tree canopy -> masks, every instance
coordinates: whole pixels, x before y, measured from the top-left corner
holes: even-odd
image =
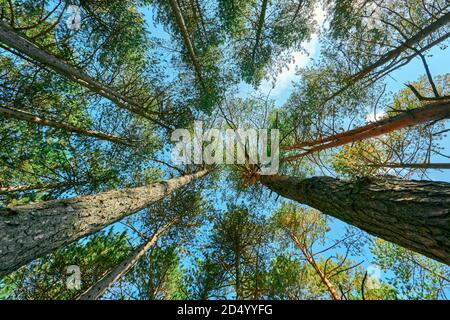
[[[450,76],[449,61],[450,7],[448,0],[364,1],[334,0],[180,0],[72,1],[0,0],[0,299],[58,300],[75,299],[199,300],[216,299],[336,300],[447,299],[450,290],[450,197],[449,160]],[[183,151],[196,159],[198,149],[205,150],[203,158],[192,162],[174,162],[175,133],[180,131],[194,138]],[[260,152],[277,161],[275,172],[267,173]],[[220,134],[235,131],[236,148],[218,151],[230,142]],[[229,157],[237,161],[207,162],[207,151],[215,159]],[[252,146],[252,134],[240,136],[247,129],[258,133]],[[270,145],[261,146],[266,131]],[[198,123],[205,130],[198,139]]]

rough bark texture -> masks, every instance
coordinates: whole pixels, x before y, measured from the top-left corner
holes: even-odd
[[[363,178],[350,182],[328,177],[315,177],[307,179],[285,176],[262,176],[261,181],[265,186],[282,196],[302,203],[357,227],[371,234],[444,263],[450,265],[450,184],[443,182],[421,181],[408,181],[389,176],[369,178]]]
[[[108,273],[99,281],[85,292],[77,298],[80,300],[96,300],[100,298],[106,291],[109,288],[118,280],[128,272],[145,254],[148,251],[156,244],[160,236],[166,232],[170,227],[176,223],[176,220],[175,220],[167,224],[157,231],[149,241],[142,245],[138,248],[128,257],[115,267]]]
[[[87,88],[113,102],[118,106],[155,122],[149,115],[154,113],[146,111],[141,105],[130,99],[121,95],[113,89],[103,84],[84,73],[78,70],[64,61],[40,48],[35,44],[30,41],[19,34],[4,23],[0,21],[0,41],[9,47],[30,58],[42,64],[63,76]]]
[[[142,187],[130,189],[117,190],[91,195],[31,204],[12,208],[0,209],[0,276],[4,276],[25,264],[56,249],[97,231],[127,216],[147,207],[152,203],[161,199],[172,192],[205,175],[207,171],[203,170],[194,174],[172,179]]]
[[[69,132],[92,137],[102,140],[108,141],[128,146],[133,146],[127,140],[116,136],[100,132],[91,130],[83,129],[63,123],[56,121],[42,118],[21,110],[2,107],[0,107],[0,113],[5,117],[37,124],[38,125],[50,127],[63,130]]]

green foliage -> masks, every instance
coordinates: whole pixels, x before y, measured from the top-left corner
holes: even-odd
[[[6,290],[9,299],[46,300],[60,300],[73,299],[103,277],[105,273],[114,267],[130,253],[130,246],[124,233],[120,234],[114,233],[111,228],[110,231],[97,234],[87,239],[58,250],[23,267],[3,279],[1,284],[2,290]],[[68,277],[72,275],[68,271],[68,266],[76,266],[80,268],[81,276],[81,289],[68,289],[67,285]]]
[[[447,266],[432,260],[391,243],[381,240],[375,240],[370,248],[375,257],[375,263],[390,274],[387,282],[397,290],[399,298],[406,299],[429,299],[433,300],[443,298],[445,299],[446,295],[445,291],[449,289],[450,270]]]
[[[330,299],[329,288],[322,279],[324,277],[329,281],[341,299],[351,300],[356,299],[396,299],[396,293],[394,288],[378,279],[377,285],[369,286],[364,279],[366,271],[361,267],[359,263],[348,258],[349,253],[356,248],[361,239],[350,234],[343,239],[338,239],[333,244],[328,243],[330,228],[328,219],[321,213],[315,210],[309,210],[292,203],[285,203],[273,214],[272,221],[278,229],[277,235],[279,239],[281,248],[287,250],[288,254],[276,257],[272,264],[271,277],[274,285],[271,289],[271,296],[280,299]],[[304,262],[290,253],[291,248],[303,257]],[[290,271],[295,272],[297,277],[290,276]],[[282,241],[290,238],[291,242]]]
[[[153,249],[141,259],[135,267],[119,283],[125,284],[133,288],[137,288],[137,293],[129,293],[134,299],[151,300],[175,300],[186,299],[186,280],[183,268],[181,264],[181,260],[176,247],[172,246],[165,248],[161,248],[157,247]]]
[[[263,1],[225,1],[219,1],[218,15],[226,37],[230,39],[233,46],[232,56],[236,61],[242,80],[257,87],[263,79],[276,76],[290,61],[292,52],[301,50],[303,42],[309,38],[314,29],[313,12],[315,1],[304,1],[300,2],[291,0],[279,1],[275,3],[268,1],[266,8],[263,12]]]
[[[330,26],[331,33],[334,38],[338,38],[348,36],[348,35],[354,27],[357,29],[361,24],[361,17],[354,14],[354,1],[348,0],[342,0],[340,1],[332,1],[334,6],[332,9],[332,15],[331,19]]]
[[[245,299],[250,298],[257,299],[263,297],[265,265],[264,245],[268,243],[270,236],[270,229],[265,220],[248,211],[247,207],[239,206],[230,206],[226,212],[215,220],[210,238],[203,253],[204,261],[197,261],[193,279],[193,295],[199,298],[224,298],[230,295],[238,299]]]
[[[70,30],[65,23],[68,1],[0,0],[3,21],[42,48],[130,100],[153,120],[126,111],[75,82],[30,59],[4,47],[0,48],[0,106],[17,109],[87,130],[94,130],[122,137],[137,146],[127,147],[0,116],[0,187],[30,186],[48,183],[66,183],[63,187],[7,193],[0,196],[0,206],[13,206],[149,184],[199,169],[196,165],[177,168],[166,166],[171,128],[192,128],[193,120],[202,119],[211,127],[279,129],[282,147],[287,147],[345,131],[349,125],[362,125],[369,110],[389,104],[386,115],[392,116],[424,105],[408,88],[390,98],[379,80],[411,57],[412,49],[402,51],[385,66],[379,66],[360,78],[353,77],[443,14],[448,7],[446,0],[426,1],[417,0],[382,2],[378,1],[254,0],[177,0],[194,53],[190,52],[168,0],[72,1],[81,8],[81,30]],[[272,211],[276,203],[257,181],[253,166],[236,165],[219,168],[205,179],[183,188],[120,222],[131,227],[128,234],[105,231],[60,249],[23,267],[0,281],[0,299],[73,299],[126,257],[136,245],[151,238],[160,227],[176,219],[177,223],[164,234],[127,275],[115,283],[103,298],[122,299],[330,299],[330,289],[322,277],[327,278],[341,299],[447,299],[449,271],[447,267],[386,242],[374,240],[371,247],[375,262],[386,273],[377,286],[362,265],[367,235],[336,237],[333,221],[317,211],[287,202]],[[430,123],[343,147],[336,153],[312,155],[291,163],[283,163],[279,173],[303,177],[328,171],[344,177],[367,176],[389,172],[379,167],[386,162],[428,162],[430,153],[441,150],[436,133],[445,129],[442,123]],[[298,70],[299,79],[284,106],[276,106],[268,91],[245,98],[239,94],[244,81],[263,92],[262,80],[274,80],[313,37],[320,36],[321,53],[309,66]],[[66,287],[68,265],[79,265],[82,275],[82,289],[69,291]],[[422,96],[432,97],[434,93],[427,77],[413,83]],[[434,77],[439,95],[448,95],[449,75]],[[449,31],[446,25],[414,47],[423,47]],[[327,23],[317,27],[314,17],[320,5],[325,5]],[[159,39],[159,26],[169,37]],[[283,151],[287,157],[297,151]]]

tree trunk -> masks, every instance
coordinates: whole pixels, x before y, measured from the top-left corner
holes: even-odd
[[[332,284],[324,273],[319,267],[316,262],[313,256],[309,253],[296,236],[296,235],[289,231],[289,235],[295,244],[301,251],[310,265],[311,265],[319,276],[322,282],[326,287],[330,295],[333,300],[342,300],[341,298]]]
[[[11,118],[37,124],[38,125],[50,127],[62,130],[69,132],[92,137],[102,140],[109,141],[115,143],[121,144],[127,146],[133,146],[132,144],[126,141],[126,139],[122,138],[112,135],[91,130],[87,130],[66,124],[56,121],[44,119],[36,116],[27,112],[16,109],[12,109],[8,108],[0,107],[0,114],[8,118]]]
[[[4,23],[0,21],[0,41],[7,46],[55,71],[59,74],[85,87],[111,101],[120,107],[129,111],[137,114],[151,121],[158,122],[149,115],[158,113],[145,111],[145,108],[129,98],[125,97],[118,93],[113,89],[92,78],[88,75],[68,64],[59,58],[47,52],[19,34]]]
[[[384,176],[369,178],[362,178],[349,182],[329,177],[316,177],[305,179],[286,176],[261,176],[260,181],[268,188],[284,197],[309,206],[359,228],[371,234],[444,263],[450,265],[450,184],[443,182],[421,181],[408,181],[389,176]]]
[[[55,189],[74,186],[79,184],[80,183],[68,182],[63,182],[59,183],[44,183],[32,185],[24,185],[14,186],[4,187],[0,187],[0,194],[6,194],[16,192],[45,189]]]
[[[373,164],[367,165],[371,167],[382,168],[389,168],[410,169],[450,169],[450,163],[388,163],[384,164]]]
[[[199,63],[193,46],[188,33],[182,13],[178,5],[177,0],[169,0],[170,5],[173,11],[178,28],[182,37],[182,39],[191,60],[194,66],[195,71],[199,80],[202,85],[204,85],[202,75],[200,63]]]
[[[450,12],[445,14],[410,38],[405,41],[398,47],[388,52],[382,56],[376,61],[350,77],[345,81],[346,83],[342,88],[335,92],[325,100],[325,102],[330,100],[339,95],[356,83],[380,67],[393,60],[398,58],[402,53],[414,47],[419,43],[450,22]],[[448,33],[436,40],[431,45],[425,46],[413,53],[409,58],[411,60],[418,55],[443,41],[447,39],[450,34]],[[392,64],[389,68],[393,68]]]
[[[235,274],[236,279],[235,283],[236,295],[236,300],[240,300],[242,299],[241,286],[241,265],[240,267],[241,261],[241,256],[239,248],[238,248],[236,252],[235,270],[236,276]]]
[[[376,137],[391,132],[402,129],[422,123],[450,118],[450,101],[442,101],[430,103],[423,107],[404,112],[396,116],[363,126],[322,139],[316,141],[308,142],[284,148],[284,150],[290,150],[312,146],[306,152],[281,159],[282,162],[292,161],[316,152],[341,146],[350,143]]]
[[[268,0],[262,0],[261,12],[260,13],[258,21],[258,26],[256,32],[256,37],[254,46],[252,52],[252,63],[254,63],[256,52],[258,49],[259,43],[261,38],[262,30],[264,25],[267,8],[268,2]]]
[[[153,235],[151,239],[142,245],[138,248],[128,257],[115,267],[100,280],[85,292],[78,297],[78,300],[96,300],[100,298],[114,283],[128,272],[151,248],[155,246],[160,236],[166,232],[171,226],[175,224],[177,220],[175,218],[173,221],[167,224],[161,228]]]
[[[104,192],[94,195],[80,196],[74,198],[37,203],[11,208],[0,209],[0,276],[4,276],[25,264],[54,250],[95,232],[127,216],[143,209],[196,179],[200,178],[207,174],[207,169],[193,174],[176,178],[142,187]]]

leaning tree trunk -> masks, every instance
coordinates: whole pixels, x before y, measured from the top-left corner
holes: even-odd
[[[268,4],[268,0],[262,0],[261,12],[260,13],[258,20],[258,24],[256,32],[256,37],[254,46],[252,52],[252,60],[251,58],[252,63],[255,63],[255,59],[256,53],[258,49],[265,20],[267,9]]]
[[[169,194],[206,174],[207,169],[193,174],[176,178],[142,187],[119,190],[61,200],[56,200],[10,208],[0,209],[0,276],[4,276],[25,264],[56,249],[93,233],[127,216],[145,208]]]
[[[151,116],[158,113],[146,111],[145,106],[141,105],[137,102],[119,93],[114,89],[96,80],[85,73],[68,64],[68,63],[42,49],[18,33],[8,25],[0,21],[0,42],[39,63],[40,63],[61,75],[85,87],[111,101],[119,107],[141,116],[151,121],[159,124],[159,122]]]
[[[333,148],[355,142],[364,140],[409,127],[432,121],[437,121],[450,118],[450,100],[442,100],[444,101],[433,102],[421,107],[407,111],[390,118],[385,119],[360,127],[319,140],[312,142],[308,142],[283,148],[286,150],[293,150],[299,148],[304,149],[305,146],[311,146],[311,148],[302,153],[286,157],[279,161],[286,162],[296,160],[316,152]]]
[[[396,47],[380,57],[377,61],[366,67],[347,79],[343,87],[338,90],[326,99],[326,102],[336,97],[345,91],[359,81],[363,79],[371,73],[381,67],[387,64],[388,65],[383,72],[391,70],[397,65],[393,62],[398,58],[406,51],[418,46],[419,43],[436,32],[443,27],[449,24],[450,20],[450,12],[447,12],[426,27],[419,30],[416,34],[402,42],[400,46]],[[433,41],[429,44],[423,46],[408,57],[407,60],[408,62],[421,53],[444,41],[449,37],[450,33],[445,33],[444,35]]]
[[[442,169],[440,170],[446,169],[450,169],[450,163],[387,163],[383,164],[372,164],[368,165],[369,167],[382,168],[387,168],[412,169]]]
[[[443,182],[421,181],[408,181],[389,176],[384,176],[369,178],[361,178],[350,182],[328,177],[316,177],[305,179],[286,176],[261,176],[260,181],[268,188],[284,197],[300,202],[357,227],[371,234],[444,263],[450,265],[450,184]]]
[[[27,191],[34,190],[53,189],[57,189],[71,187],[78,185],[82,184],[81,183],[71,182],[63,182],[59,183],[43,183],[32,185],[28,185],[8,186],[0,187],[0,194],[7,194],[11,193]]]
[[[204,85],[203,80],[201,68],[200,64],[198,60],[191,40],[181,11],[176,0],[168,0],[174,14],[176,23],[180,32],[185,47],[193,64],[197,77],[201,84]]]
[[[307,261],[313,268],[317,274],[320,278],[322,283],[326,286],[328,292],[333,300],[342,300],[337,291],[332,284],[328,278],[325,274],[320,268],[317,264],[313,254],[311,254],[301,242],[295,234],[291,232],[288,232],[289,235],[298,249],[300,249]]]
[[[135,146],[129,141],[124,138],[119,137],[109,134],[92,130],[79,128],[68,124],[53,120],[41,118],[25,111],[17,109],[12,109],[0,106],[0,114],[5,117],[13,119],[20,120],[36,124],[42,126],[63,130],[67,132],[96,138],[97,139],[111,142],[121,144],[127,146]]]
[[[166,232],[169,228],[177,222],[177,219],[174,220],[168,223],[161,228],[153,235],[151,239],[142,245],[138,248],[129,256],[125,259],[108,273],[99,281],[78,297],[78,300],[96,300],[100,298],[114,283],[128,272],[151,248],[155,246],[160,236]]]

